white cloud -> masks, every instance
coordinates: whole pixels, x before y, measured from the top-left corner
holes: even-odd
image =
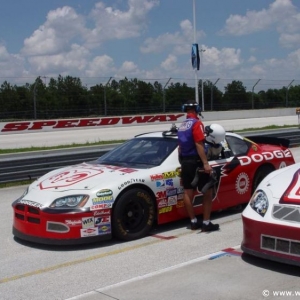
[[[249,57],[248,62],[252,63],[257,61],[256,57],[254,56],[250,56],[250,59]]]
[[[27,73],[24,71],[25,67],[25,60],[20,55],[16,54],[10,54],[7,50],[5,46],[0,44],[0,77],[11,77],[20,76],[19,74],[25,75]]]
[[[237,15],[231,15],[226,21],[225,28],[220,32],[223,34],[227,34],[239,36],[240,35],[245,35],[261,31],[266,30],[272,25],[276,25],[287,28],[287,24],[290,22],[293,17],[297,16],[296,9],[293,5],[291,0],[275,0],[267,9],[263,9],[260,11],[248,11],[245,16]]]
[[[177,57],[174,55],[169,55],[167,59],[161,63],[161,67],[165,70],[168,71],[176,69],[178,67],[177,64]]]
[[[75,71],[79,72],[83,70],[87,65],[87,58],[89,54],[88,50],[83,47],[79,46],[80,45],[73,44],[69,52],[65,53],[63,52],[58,54],[52,55],[35,56],[29,57],[28,61],[31,65],[31,73],[41,74],[45,74],[49,72],[51,73],[55,72],[61,74],[68,72],[72,73],[71,72]]]
[[[193,34],[193,28],[191,23],[189,20],[185,20],[180,23],[180,31],[176,31],[175,33],[166,33],[161,35],[156,38],[147,38],[144,42],[140,49],[142,53],[158,53],[163,51],[168,48],[173,47],[173,53],[178,54],[188,54],[191,50],[191,46],[193,39],[194,41]],[[205,36],[205,33],[202,31],[197,31],[197,40]]]
[[[134,62],[130,61],[125,61],[122,65],[119,71],[119,72],[124,74],[131,73],[136,73],[138,71],[138,67],[137,66]]]
[[[95,26],[86,37],[88,43],[93,44],[103,42],[104,40],[133,38],[140,36],[147,26],[147,13],[160,3],[156,0],[128,0],[128,11],[123,11],[110,7],[106,7],[104,3],[100,2],[96,4],[89,17],[95,22]]]
[[[265,69],[260,65],[254,65],[251,69],[253,76],[258,75],[256,76],[266,75],[267,73]]]
[[[223,48],[220,50],[214,47],[210,48],[207,48],[202,57],[203,59],[203,63],[209,65],[209,66],[219,68],[217,69],[229,70],[233,69],[241,65],[243,61],[242,62],[241,55],[241,51],[240,49],[228,48]]]
[[[92,77],[97,77],[102,76],[108,74],[110,75],[114,73],[115,69],[114,62],[112,58],[107,55],[102,55],[104,56],[98,56],[93,59],[89,64],[85,73],[86,73],[87,76]]]
[[[82,35],[86,32],[84,25],[84,21],[83,17],[77,14],[73,8],[66,6],[52,11],[48,13],[46,22],[37,29],[33,33],[30,37],[25,39],[23,48],[21,52],[22,54],[27,56],[44,55],[54,55],[59,53],[63,51],[68,51],[70,48],[70,44],[73,39]]]

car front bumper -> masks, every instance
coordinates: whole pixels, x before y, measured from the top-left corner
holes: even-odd
[[[300,227],[291,226],[259,221],[248,218],[243,215],[242,217],[243,225],[243,242],[242,240],[241,248],[245,253],[259,257],[288,264],[300,266]]]

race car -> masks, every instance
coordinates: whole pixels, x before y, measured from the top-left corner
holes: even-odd
[[[300,266],[300,195],[299,191],[300,183],[300,162],[283,169],[277,170],[268,175],[259,185],[253,195],[249,203],[242,214],[243,228],[243,239],[241,248],[245,253],[274,261]]]
[[[95,161],[83,163],[58,169],[50,172],[31,183],[22,196],[13,202],[12,206],[14,211],[13,226],[13,235],[24,240],[47,244],[78,244],[111,239],[112,237],[123,240],[133,240],[149,235],[154,224],[159,225],[188,217],[183,200],[183,190],[180,174],[181,169],[178,157],[178,143],[176,126],[172,125],[171,129],[163,132],[157,132],[147,133],[136,136],[103,155]],[[264,143],[256,143],[254,136],[252,141],[235,133],[227,132],[223,143],[223,150],[217,160],[209,161],[215,172],[214,198],[212,210],[217,211],[236,206],[248,202],[253,192],[262,179],[272,171],[294,164],[294,158],[288,146],[289,140],[275,138],[265,139]],[[203,194],[196,188],[193,203],[197,216],[202,214]]]

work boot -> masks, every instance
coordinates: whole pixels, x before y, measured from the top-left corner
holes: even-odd
[[[207,225],[203,223],[202,226],[202,231],[204,232],[208,232],[215,231],[219,230],[219,224],[214,224],[210,222],[209,221],[209,225],[208,223]]]

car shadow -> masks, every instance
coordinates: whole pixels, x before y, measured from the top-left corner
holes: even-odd
[[[151,232],[150,231],[150,235],[165,234],[169,231],[171,231],[182,228],[190,229],[190,222],[189,218],[184,218],[186,219],[183,219],[168,223],[154,226]],[[224,218],[225,218],[229,216],[233,216],[238,214],[240,215],[244,209],[246,205],[245,203],[245,205],[241,205],[216,212],[212,212],[211,215],[211,221],[217,220],[221,221],[223,217]],[[199,224],[200,223],[202,222],[202,215],[198,215],[200,216],[197,216]]]
[[[245,253],[242,253],[241,258],[243,261],[253,266],[271,271],[284,274],[293,276],[300,277],[300,270],[299,266],[292,265],[278,262],[261,258]]]

